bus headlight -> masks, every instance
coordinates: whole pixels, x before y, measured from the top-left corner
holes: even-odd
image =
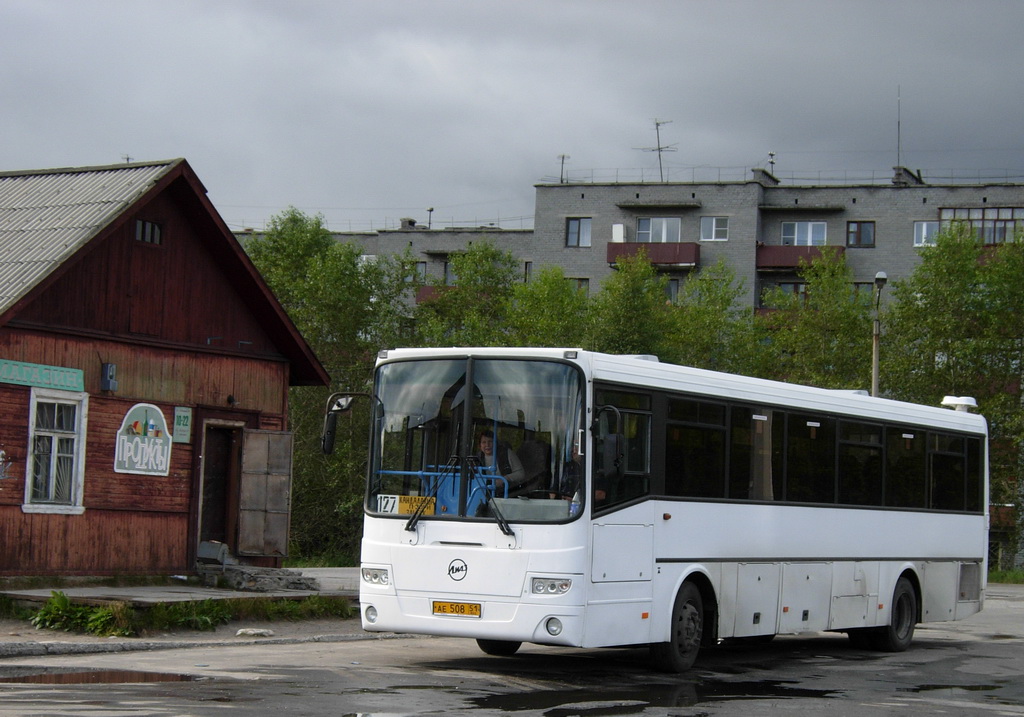
[[[555,617],[551,617],[546,621],[545,626],[548,633],[553,636],[558,636],[562,631],[563,627],[561,621]]]
[[[531,592],[534,594],[560,595],[568,592],[572,584],[572,580],[565,578],[538,578],[534,577],[531,582]]]
[[[387,568],[371,568],[365,567],[361,569],[361,576],[363,581],[370,584],[385,586],[389,584],[389,573]]]

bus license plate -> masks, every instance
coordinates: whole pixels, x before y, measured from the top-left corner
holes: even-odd
[[[432,609],[434,615],[446,615],[481,618],[481,605],[476,603],[449,602],[447,601],[432,601]]]

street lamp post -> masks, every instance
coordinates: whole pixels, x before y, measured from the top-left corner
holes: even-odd
[[[885,272],[880,271],[876,273],[874,280],[874,313],[872,337],[871,395],[877,398],[879,391],[879,355],[880,333],[880,320],[879,316],[881,291],[887,282],[887,276]]]

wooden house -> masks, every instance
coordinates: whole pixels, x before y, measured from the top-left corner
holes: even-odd
[[[287,550],[290,505],[291,437],[288,431],[288,386],[327,385],[327,374],[208,199],[206,191],[185,159],[98,167],[0,173],[0,575],[79,575],[179,573],[193,571],[200,544],[221,543],[243,564],[277,567]]]

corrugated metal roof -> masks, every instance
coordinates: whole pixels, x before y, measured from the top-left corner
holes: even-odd
[[[155,163],[12,172],[0,172],[0,314],[4,313],[28,292],[154,185],[161,177],[182,160],[169,160]]]

